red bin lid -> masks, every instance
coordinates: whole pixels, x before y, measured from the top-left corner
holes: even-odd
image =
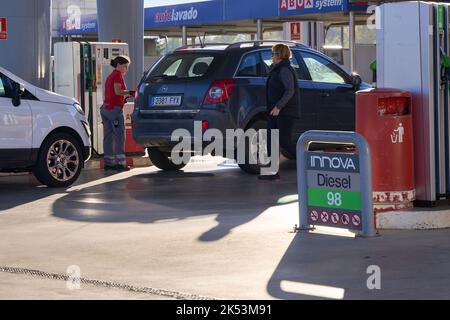
[[[390,88],[368,88],[370,89],[361,90],[355,93],[358,95],[372,95],[385,97],[394,96],[396,97],[403,96],[411,97],[411,92],[400,89]]]

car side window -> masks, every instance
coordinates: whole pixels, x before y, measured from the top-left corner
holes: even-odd
[[[3,81],[3,77],[0,76],[0,98],[2,97],[6,97],[6,93],[5,88]]]
[[[302,52],[301,54],[311,76],[312,81],[315,82],[329,83],[338,84],[345,84],[347,83],[342,71],[337,68],[332,62],[325,59],[317,55],[310,53],[306,52]]]
[[[214,57],[202,57],[195,59],[189,71],[188,72],[188,77],[190,78],[197,77],[201,77],[205,75],[208,70],[214,59]]]
[[[260,77],[260,70],[261,62],[258,53],[252,53],[245,56],[244,57],[240,65],[237,73],[236,76],[241,77]]]
[[[170,64],[170,66],[161,74],[168,76],[174,76],[176,75],[179,68],[181,64],[182,60],[183,59],[179,59]]]
[[[270,68],[271,68],[272,64],[272,59],[271,50],[266,50],[261,53],[263,62],[264,62],[264,70],[263,72],[265,76],[268,76]],[[293,53],[291,60],[290,59],[291,65],[296,72],[299,79],[300,80],[309,80],[305,74],[302,71],[295,55]]]
[[[0,97],[5,97],[12,98],[13,84],[14,82],[3,74],[0,74]]]

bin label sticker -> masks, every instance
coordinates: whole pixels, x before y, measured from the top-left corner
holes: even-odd
[[[392,134],[391,135],[391,142],[394,144],[402,144],[404,141],[405,130],[402,123],[400,123],[398,128],[394,130]]]

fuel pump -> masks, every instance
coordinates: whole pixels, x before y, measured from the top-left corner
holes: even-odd
[[[439,203],[450,203],[450,84],[449,4],[440,2],[409,1],[384,3],[379,8],[377,20],[377,83],[378,87],[402,89],[413,93],[414,138],[415,158],[414,158],[417,198],[416,205],[434,206]]]
[[[103,96],[104,90],[103,85],[112,70],[110,66],[110,61],[120,55],[129,55],[128,44],[124,43],[79,42],[63,42],[55,44],[55,92],[67,96],[75,98],[80,102],[90,126],[92,134],[92,144],[93,154],[99,156],[103,155],[103,127],[100,112],[101,105],[103,104]]]

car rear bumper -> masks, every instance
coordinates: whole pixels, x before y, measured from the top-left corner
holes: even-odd
[[[192,148],[196,142],[203,146],[211,142],[203,142],[203,134],[206,130],[202,125],[205,121],[207,124],[207,129],[217,129],[225,137],[226,130],[235,127],[230,114],[231,113],[214,110],[202,109],[200,110],[169,110],[165,111],[159,110],[136,110],[132,117],[133,127],[133,137],[136,142],[144,148],[153,147],[171,147],[176,145],[183,139],[186,141],[191,141]]]

